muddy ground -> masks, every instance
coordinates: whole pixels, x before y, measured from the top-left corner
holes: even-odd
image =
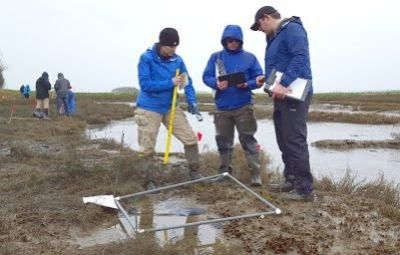
[[[77,233],[89,235],[93,230],[118,224],[116,211],[82,203],[82,197],[103,194],[123,195],[143,191],[144,170],[148,164],[133,151],[109,140],[88,140],[84,134],[89,123],[106,122],[111,119],[129,117],[133,112],[128,106],[98,105],[89,98],[81,102],[77,116],[70,118],[58,117],[52,112],[52,120],[38,120],[31,117],[31,103],[15,98],[1,103],[0,136],[0,255],[31,254],[142,254],[328,254],[400,254],[400,233],[399,186],[381,179],[371,183],[357,183],[350,173],[336,184],[326,177],[316,182],[316,202],[294,202],[283,199],[281,195],[268,193],[265,186],[253,190],[282,210],[282,214],[234,221],[220,225],[221,231],[218,242],[209,249],[204,249],[190,238],[173,241],[163,246],[154,241],[154,235],[144,234],[131,239],[83,248],[71,242]],[[209,215],[225,217],[266,210],[265,206],[239,190],[237,186],[228,182],[217,184],[200,184],[156,195],[156,199],[164,200],[171,196],[187,196],[206,208]],[[158,161],[153,163],[162,186],[187,180],[186,167],[183,163],[165,167]],[[247,185],[249,180],[243,154],[239,148],[235,148],[234,175]],[[202,172],[206,175],[216,174],[218,159],[216,152],[202,154]],[[266,169],[263,179],[265,184],[278,176]],[[17,111],[9,119],[10,105],[16,105]],[[267,165],[268,159],[263,155],[263,165]],[[190,235],[197,236],[195,230]]]

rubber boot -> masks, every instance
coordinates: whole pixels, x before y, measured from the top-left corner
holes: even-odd
[[[251,174],[251,178],[250,185],[253,186],[260,186],[262,185],[262,181],[260,173],[260,170],[261,166],[258,153],[256,154],[246,154],[246,157],[248,162],[248,166],[250,170]]]
[[[143,171],[145,172],[144,183],[143,187],[147,190],[155,189],[156,187],[155,172],[155,163],[154,165],[155,160],[153,156],[154,155],[143,155],[142,157],[141,155],[136,165],[136,167],[139,171]]]
[[[39,118],[37,119],[42,119],[44,115],[44,113],[40,110],[42,109],[35,109],[34,113],[33,111],[33,116]]]
[[[232,160],[232,150],[229,151],[229,152],[221,154],[220,152],[220,162],[219,173],[227,172],[231,174],[232,174],[233,171],[231,170],[233,169],[231,164]]]
[[[233,172],[233,169],[231,164],[232,158],[232,151],[229,151],[231,152],[221,154],[220,152],[220,166],[218,172],[221,174],[226,172],[230,174],[234,173]],[[213,182],[223,182],[227,180],[228,178],[227,176],[221,175],[212,179]]]
[[[49,110],[48,109],[44,109],[43,111],[44,115],[44,119],[47,120],[49,120],[50,119],[48,115],[49,115]]]
[[[199,161],[199,156],[198,143],[191,145],[186,145],[184,146],[185,156],[188,164],[189,172],[189,176],[191,180],[195,180],[198,179],[203,178],[199,171],[200,166]]]

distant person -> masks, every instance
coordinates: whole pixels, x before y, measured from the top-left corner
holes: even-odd
[[[184,89],[189,108],[189,112],[193,114],[198,113],[196,102],[196,94],[186,67],[182,58],[175,53],[179,42],[179,36],[177,31],[173,28],[164,28],[159,35],[159,42],[154,44],[154,46],[141,55],[138,66],[138,74],[140,90],[137,100],[137,108],[135,113],[135,117],[138,128],[138,141],[141,155],[150,163],[154,161],[156,140],[159,129],[161,123],[168,127],[174,87],[184,85],[185,80],[183,75],[176,77],[176,70],[179,69],[181,74],[186,73],[188,78],[187,83]],[[184,145],[185,154],[189,169],[189,176],[192,180],[203,177],[199,172],[199,155],[197,137],[193,130],[189,124],[182,109],[177,106],[173,129],[173,135],[179,139]],[[153,175],[153,167],[148,167],[145,186],[148,189],[154,188],[156,181]]]
[[[20,87],[19,92],[20,90],[21,97],[25,97],[24,96],[25,85],[23,83]]]
[[[30,94],[31,90],[29,84],[28,84],[24,86],[24,89],[23,94],[25,99],[29,99]]]
[[[68,110],[70,115],[76,114],[75,113],[75,95],[73,91],[72,92],[72,88],[70,85],[68,92],[68,104],[69,110]]]
[[[51,85],[49,81],[49,76],[47,72],[43,72],[41,77],[37,79],[36,84],[36,110],[34,114],[36,114],[38,118],[43,117],[48,117],[49,113],[49,92],[51,89]]]
[[[265,75],[269,77],[273,69],[283,73],[279,84],[273,90],[274,109],[273,116],[276,137],[279,148],[282,153],[282,158],[284,165],[284,172],[285,182],[270,185],[269,190],[275,192],[290,192],[283,195],[290,200],[306,201],[314,201],[313,186],[313,177],[310,169],[309,154],[307,140],[307,121],[309,106],[313,93],[312,86],[304,102],[288,98],[284,95],[291,92],[290,85],[296,78],[312,79],[310,63],[309,46],[307,34],[299,17],[294,17],[282,19],[280,13],[274,8],[270,6],[264,6],[257,11],[254,23],[250,28],[255,31],[260,31],[266,34],[267,40],[267,44],[265,58]],[[260,77],[257,80],[261,86],[266,77]]]
[[[221,42],[223,50],[213,53],[209,59],[206,67],[203,73],[203,82],[209,87],[215,90],[215,96],[214,98],[217,110],[214,115],[214,121],[216,132],[216,141],[220,158],[220,162],[219,173],[228,172],[232,174],[232,160],[235,126],[238,132],[240,142],[245,154],[251,174],[251,186],[261,186],[260,164],[259,153],[257,149],[257,141],[254,136],[257,130],[257,124],[253,109],[252,96],[252,90],[262,87],[256,83],[256,77],[262,75],[263,72],[257,59],[252,53],[248,52],[243,49],[243,35],[241,27],[237,25],[227,25],[222,34]],[[219,80],[218,76],[242,71],[246,80],[241,83],[229,83],[228,80]]]
[[[68,96],[68,92],[70,85],[70,84],[69,80],[65,79],[63,74],[59,72],[58,77],[58,78],[54,86],[54,88],[56,92],[57,98],[56,96],[57,111],[59,115],[64,115],[69,116]]]

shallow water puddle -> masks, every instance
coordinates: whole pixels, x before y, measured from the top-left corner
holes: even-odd
[[[149,199],[142,199],[133,207],[127,207],[131,222],[137,225],[137,229],[145,229],[174,226],[206,219],[208,217],[206,208],[201,207],[188,199],[173,198],[163,201],[152,201]],[[194,247],[202,247],[206,249],[212,248],[212,245],[218,242],[218,237],[222,231],[215,225],[201,225],[186,228],[182,228],[151,232],[153,237],[158,245],[162,246],[180,241],[186,242]],[[75,244],[82,248],[124,240],[137,235],[128,222],[122,215],[118,215],[121,223],[111,227],[105,227],[97,229],[88,234],[79,233],[77,229],[70,232],[72,238],[69,243]]]
[[[315,177],[325,176],[329,176],[336,181],[345,175],[347,168],[357,175],[358,180],[375,180],[380,174],[384,174],[385,178],[400,183],[400,175],[397,173],[400,168],[400,154],[399,150],[387,149],[359,149],[340,151],[325,149],[320,149],[309,145],[311,169]],[[308,143],[310,144],[318,140],[333,139],[341,140],[345,139],[362,140],[379,140],[392,139],[392,133],[400,133],[400,125],[366,125],[342,123],[310,122],[308,125]],[[113,139],[120,143],[122,134],[124,132],[124,145],[136,150],[138,149],[137,138],[137,127],[132,118],[121,121],[114,122],[104,127],[91,129],[87,131],[88,136],[93,139],[98,138],[104,138]],[[271,161],[269,168],[272,170],[278,169],[282,171],[283,167],[280,151],[276,142],[273,124],[272,120],[258,120],[258,130],[255,136],[262,148],[270,155]],[[194,116],[186,115],[195,132],[202,132],[202,139],[199,143],[200,151],[205,152],[211,150],[216,151],[215,132],[213,125],[213,117],[207,113],[202,113],[204,120],[199,123]],[[156,152],[164,152],[167,133],[166,128],[161,127],[157,141]],[[171,152],[183,152],[183,145],[173,136],[171,146]],[[239,143],[237,134],[235,134],[235,144]]]

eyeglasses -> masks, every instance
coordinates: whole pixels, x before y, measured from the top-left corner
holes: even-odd
[[[233,39],[234,38],[229,38],[225,41],[227,41],[227,43],[231,43],[236,42],[234,43],[239,43],[239,40]]]

